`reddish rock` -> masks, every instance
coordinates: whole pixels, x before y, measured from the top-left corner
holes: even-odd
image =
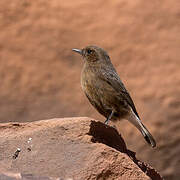
[[[92,180],[97,179],[101,180],[104,179],[108,180],[133,179],[154,179],[160,180],[161,178],[159,174],[151,167],[136,159],[135,153],[127,149],[126,145],[121,136],[115,128],[106,125],[98,121],[87,118],[65,118],[63,119],[56,119],[46,120],[29,123],[5,123],[0,125],[0,142],[1,146],[0,151],[0,172],[12,172],[16,173],[20,172],[23,174],[34,174],[39,176],[56,177],[60,177],[65,179],[70,178],[74,180],[83,180],[87,179]],[[21,150],[15,158],[14,154],[18,148]]]
[[[71,180],[73,179],[69,179],[55,178],[42,176],[38,176],[30,174],[13,173],[12,173],[7,172],[5,173],[0,174],[0,179],[3,180]]]

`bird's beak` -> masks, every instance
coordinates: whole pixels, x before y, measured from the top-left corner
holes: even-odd
[[[72,49],[72,51],[74,51],[82,55],[82,50],[80,49]]]

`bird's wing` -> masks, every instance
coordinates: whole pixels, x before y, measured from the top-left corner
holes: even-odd
[[[125,101],[126,99],[126,101],[132,109],[138,118],[139,118],[139,116],[136,109],[133,101],[129,94],[124,85],[120,79],[117,73],[113,71],[105,71],[101,73],[100,78],[101,79],[107,83],[116,91],[117,95],[121,96],[121,99],[123,96]]]

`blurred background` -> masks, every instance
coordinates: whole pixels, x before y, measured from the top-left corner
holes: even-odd
[[[26,0],[0,0],[0,122],[23,122],[60,117],[86,116],[98,119],[104,121],[105,119],[94,110],[81,90],[80,81],[81,70],[83,63],[81,57],[70,50],[73,48],[82,48],[88,45],[97,45],[107,50],[120,76],[130,93],[135,103],[142,120],[154,136],[157,142],[157,148],[153,149],[148,146],[141,135],[132,125],[125,121],[119,123],[118,128],[125,140],[129,149],[137,152],[137,157],[153,166],[157,170],[168,180],[177,180],[180,176],[180,80],[180,4],[179,0],[170,1],[119,0],[109,1],[97,0],[93,2],[90,0],[69,0],[65,1],[53,0],[38,0],[34,1]]]

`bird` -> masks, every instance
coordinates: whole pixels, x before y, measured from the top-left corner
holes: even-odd
[[[131,123],[139,130],[148,144],[152,147],[156,147],[156,141],[148,130],[142,122],[138,114],[134,103],[129,93],[125,87],[112,63],[108,54],[105,50],[99,47],[93,45],[89,45],[82,49],[72,49],[74,52],[79,53],[82,57],[84,64],[81,73],[81,85],[84,92],[90,102],[98,112],[106,118],[104,123],[107,124],[111,121],[115,122],[124,119],[128,120]]]

